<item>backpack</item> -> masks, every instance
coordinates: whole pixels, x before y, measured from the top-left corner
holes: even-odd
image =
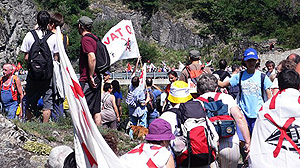
[[[153,94],[153,90],[152,88],[148,90],[150,98],[150,100],[146,105],[148,114],[151,114],[157,107],[156,99],[155,99]],[[145,92],[145,96],[147,99],[147,89],[145,89],[144,94]]]
[[[204,107],[207,114],[207,116],[211,122],[212,122],[215,127],[216,131],[218,134],[220,138],[225,138],[230,137],[234,135],[236,130],[235,124],[235,120],[229,115],[228,110],[228,105],[223,103],[222,100],[218,100],[219,97],[221,93],[217,92],[214,98],[209,97],[208,99],[202,98],[204,97],[199,97],[198,99],[204,102]]]
[[[266,94],[264,90],[264,82],[266,74],[262,73],[261,74],[261,94],[264,102],[266,102],[268,99]],[[241,79],[244,72],[243,70],[241,73],[240,71],[239,84],[238,82],[239,92],[239,100],[241,97],[242,90],[241,85]]]
[[[204,67],[203,64],[199,70],[191,70],[189,66],[186,66],[186,69],[189,75],[188,82],[187,82],[188,84],[188,88],[189,86],[190,93],[197,93],[197,82],[203,72]]]
[[[180,151],[173,150],[176,155],[176,163],[180,166],[187,167],[191,167],[208,165],[214,161],[215,161],[216,157],[217,142],[214,142],[214,136],[211,131],[208,125],[208,121],[206,119],[206,115],[200,101],[196,100],[192,100],[180,105],[179,109],[174,109],[167,110],[177,114],[177,121],[181,131],[181,137],[175,139],[175,148],[177,144],[184,144],[182,149],[178,150]],[[194,110],[198,108],[200,110]]]
[[[96,63],[95,72],[99,75],[100,73],[104,74],[110,67],[110,57],[106,47],[99,39],[101,38],[97,37],[99,38],[94,37],[92,34],[88,34],[84,35],[90,37],[96,41],[97,45],[97,49],[95,55],[96,59]]]
[[[51,52],[47,42],[47,40],[53,33],[49,31],[48,32],[42,39],[39,39],[39,38],[35,30],[31,30],[30,32],[31,32],[33,36],[35,41],[32,45],[30,49],[27,63],[28,73],[28,77],[33,80],[38,81],[48,80],[52,78],[53,72],[53,60]]]

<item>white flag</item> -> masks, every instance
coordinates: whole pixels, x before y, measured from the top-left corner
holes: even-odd
[[[61,32],[59,27],[57,27],[56,37],[60,55],[61,61],[63,81],[66,95],[67,96],[71,115],[74,127],[74,140],[75,152],[77,167],[88,168],[94,168],[98,167],[103,168],[110,168],[123,167],[118,158],[111,149],[101,135],[97,128],[89,111],[88,106],[81,87],[78,80],[74,70],[69,60],[64,48]]]
[[[106,46],[110,56],[110,63],[111,65],[117,61],[119,60],[126,59],[136,58],[140,55],[134,31],[131,20],[123,20],[109,30],[103,38],[102,41]]]
[[[145,88],[146,80],[147,71],[147,67],[146,63],[144,63],[141,73],[139,80],[140,81],[139,86],[143,88]]]

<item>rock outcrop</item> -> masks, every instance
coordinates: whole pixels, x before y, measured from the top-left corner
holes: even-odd
[[[36,155],[33,153],[23,149],[22,147],[31,137],[27,133],[20,129],[13,123],[0,114],[0,130],[1,134],[0,139],[0,167],[11,168],[19,167],[26,168],[39,167],[43,167],[47,164],[48,156],[38,155]]]
[[[17,56],[19,53],[19,47],[22,42],[22,38],[24,37],[28,30],[34,27],[36,21],[35,17],[37,12],[35,5],[33,1],[27,0],[2,0],[0,3],[0,65],[7,62],[14,63],[16,62]]]

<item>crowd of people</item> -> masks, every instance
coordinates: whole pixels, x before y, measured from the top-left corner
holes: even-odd
[[[299,121],[300,95],[299,90],[300,78],[297,72],[299,68],[300,56],[296,54],[291,54],[277,65],[272,60],[265,62],[266,70],[261,70],[257,51],[252,48],[246,49],[243,55],[242,65],[232,65],[231,72],[227,72],[228,66],[225,59],[219,60],[219,69],[214,71],[209,67],[201,64],[201,53],[197,50],[190,50],[189,55],[189,64],[183,67],[179,77],[176,71],[168,70],[169,84],[162,89],[154,83],[152,78],[148,78],[142,83],[140,77],[133,75],[126,98],[123,98],[120,85],[117,80],[110,81],[110,72],[106,71],[103,75],[95,72],[95,60],[97,49],[97,36],[91,33],[93,20],[83,15],[78,21],[78,32],[82,36],[79,57],[79,81],[86,99],[91,114],[96,125],[116,130],[123,114],[122,99],[128,107],[128,115],[131,125],[142,126],[149,129],[149,133],[145,136],[146,141],[124,155],[120,157],[126,167],[215,167],[230,168],[237,167],[241,155],[245,166],[249,162],[249,167],[299,167],[300,141]],[[57,12],[50,15],[47,11],[40,11],[37,16],[37,25],[35,29],[27,33],[23,41],[21,49],[28,64],[28,75],[26,81],[26,85],[22,86],[19,78],[13,73],[14,67],[10,64],[3,65],[3,76],[1,80],[1,101],[3,111],[9,119],[21,118],[28,121],[42,117],[42,122],[49,122],[50,118],[57,118],[63,115],[64,111],[63,105],[67,102],[62,84],[62,79],[59,67],[59,54],[55,36],[57,26],[63,26],[63,16]],[[50,61],[38,62],[41,51],[49,55]],[[63,34],[65,48],[68,44],[68,38]],[[36,52],[36,48],[46,44],[43,49]],[[133,130],[131,129],[128,134],[133,138]],[[133,70],[133,74],[136,70],[137,65]]]

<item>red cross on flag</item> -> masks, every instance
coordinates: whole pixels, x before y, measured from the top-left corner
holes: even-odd
[[[59,50],[59,54],[61,58],[61,65],[63,80],[66,96],[67,96],[71,115],[74,127],[74,144],[77,167],[88,168],[94,168],[98,167],[103,168],[110,168],[123,167],[118,158],[111,149],[101,135],[97,128],[89,111],[87,103],[82,90],[80,86],[74,70],[64,49],[60,28],[57,27],[56,37]]]

